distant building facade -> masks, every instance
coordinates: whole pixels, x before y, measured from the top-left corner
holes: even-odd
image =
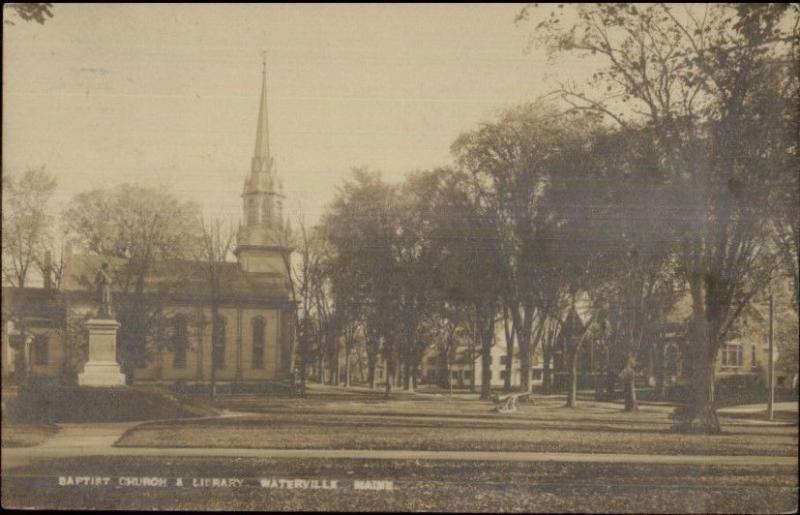
[[[450,385],[455,388],[468,388],[472,386],[474,376],[474,387],[480,388],[482,381],[482,375],[483,363],[480,346],[467,343],[456,347],[451,353],[449,359],[444,359],[435,345],[428,348],[421,362],[421,380],[427,384],[442,384],[446,382],[441,380],[449,373]],[[506,378],[508,357],[503,321],[499,318],[495,323],[494,343],[491,348],[490,369],[491,387],[504,387]],[[534,386],[541,385],[543,374],[543,365],[541,349],[537,348],[531,355],[530,384]],[[521,383],[521,363],[519,359],[519,347],[515,336],[511,370],[511,387],[518,387]]]
[[[186,261],[157,263],[148,275],[143,294],[134,300],[117,289],[113,292],[114,306],[129,302],[148,302],[158,311],[158,324],[152,324],[148,348],[126,350],[135,356],[126,373],[131,382],[201,383],[209,381],[214,363],[216,380],[222,382],[286,381],[290,376],[295,304],[291,296],[288,266],[291,251],[282,240],[282,187],[276,173],[269,145],[266,72],[264,68],[254,155],[243,193],[243,221],[238,231],[235,252],[237,262],[223,264],[219,296],[219,346],[212,350],[211,297],[204,262]],[[66,252],[59,289],[54,289],[47,280],[44,288],[3,288],[2,319],[2,349],[3,379],[24,371],[30,377],[58,379],[80,371],[85,358],[80,349],[85,336],[82,332],[82,322],[93,315],[97,308],[92,281],[102,262],[109,262],[112,272],[120,270],[126,264],[95,255]]]

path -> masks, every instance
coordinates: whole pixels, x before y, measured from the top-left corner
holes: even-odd
[[[242,448],[144,448],[103,446],[88,448],[84,446],[55,446],[51,444],[28,448],[3,449],[3,468],[10,467],[34,458],[58,458],[88,456],[147,456],[170,457],[222,457],[342,459],[419,460],[492,461],[525,462],[574,462],[597,463],[664,464],[722,465],[735,466],[797,466],[797,457],[705,455],[664,455],[642,454],[520,452],[389,450],[323,449],[264,449]],[[97,438],[93,442],[104,443],[108,441]]]

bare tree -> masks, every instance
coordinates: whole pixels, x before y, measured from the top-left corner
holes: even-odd
[[[2,178],[3,211],[2,222],[2,275],[3,283],[22,288],[26,286],[31,272],[37,263],[43,263],[44,255],[52,240],[52,217],[47,211],[48,205],[57,185],[56,179],[47,173],[43,167],[28,170],[19,177],[4,174]]]
[[[182,277],[171,277],[170,281],[162,282],[156,287],[147,287],[157,265],[173,263],[202,254],[202,236],[199,225],[199,207],[194,203],[181,201],[170,192],[160,189],[123,184],[109,189],[97,189],[77,194],[62,215],[67,233],[90,252],[108,258],[113,264],[114,283],[122,295],[117,305],[117,316],[121,326],[118,335],[118,349],[123,370],[131,377],[136,363],[156,358],[161,351],[161,345],[170,345],[170,340],[159,338],[165,306],[165,294],[179,285]],[[88,288],[92,285],[87,282],[84,286]]]
[[[232,249],[234,238],[236,233],[231,225],[224,225],[219,218],[214,218],[207,221],[201,217],[200,224],[202,235],[202,242],[200,258],[204,265],[210,301],[212,336],[212,352],[210,382],[210,394],[212,398],[216,395],[216,371],[222,358],[220,354],[223,350],[221,340],[223,329],[219,314],[221,289],[228,256]]]

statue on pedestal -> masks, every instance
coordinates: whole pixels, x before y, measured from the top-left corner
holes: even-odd
[[[111,303],[112,299],[111,292],[111,277],[108,263],[103,263],[100,270],[97,272],[95,280],[97,300],[99,304],[97,315],[98,318],[113,318]]]

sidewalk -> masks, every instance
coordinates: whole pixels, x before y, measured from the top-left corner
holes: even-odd
[[[729,466],[796,466],[798,457],[792,456],[669,455],[637,454],[521,452],[448,451],[395,450],[320,449],[263,449],[241,448],[148,448],[114,447],[104,444],[110,441],[110,434],[108,438],[93,439],[99,447],[88,448],[83,445],[44,445],[36,447],[3,449],[2,454],[3,469],[27,463],[30,459],[99,456],[208,457],[327,459],[427,460],[480,461],[533,462],[564,462],[649,464],[683,464]]]
[[[741,405],[721,408],[716,411],[720,414],[731,415],[743,414],[765,413],[767,409],[767,403],[759,403],[755,404]],[[792,413],[798,413],[798,402],[793,402],[778,402],[774,403],[773,408],[775,413],[779,412]]]

